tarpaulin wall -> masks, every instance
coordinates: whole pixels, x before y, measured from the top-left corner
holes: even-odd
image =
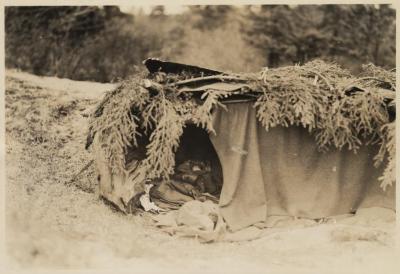
[[[378,150],[378,146],[365,146],[359,149],[357,154],[347,150],[338,151],[335,147],[325,153],[319,152],[314,138],[306,129],[299,127],[284,128],[280,127],[272,128],[267,132],[257,120],[256,113],[252,103],[227,104],[227,111],[223,109],[217,109],[214,113],[214,127],[217,134],[210,137],[222,165],[223,175],[223,185],[220,201],[221,212],[229,227],[234,231],[265,220],[269,216],[280,215],[304,217],[313,219],[355,212],[358,208],[375,206],[395,209],[395,187],[389,187],[385,192],[380,188],[378,180],[382,173],[382,168],[374,168],[373,159]]]

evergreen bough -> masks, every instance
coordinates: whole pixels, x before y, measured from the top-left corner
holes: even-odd
[[[316,60],[301,66],[297,65],[271,69],[264,68],[259,74],[227,74],[208,77],[212,80],[244,83],[247,85],[239,91],[207,90],[199,97],[196,92],[180,92],[178,88],[188,83],[199,83],[206,77],[193,79],[194,75],[184,74],[167,74],[160,72],[147,75],[137,75],[121,82],[118,88],[107,93],[91,118],[90,127],[90,136],[97,135],[98,142],[96,146],[103,150],[108,161],[109,166],[114,173],[129,173],[125,157],[130,149],[138,146],[137,139],[145,135],[149,140],[146,157],[141,163],[148,179],[167,178],[174,172],[175,159],[174,155],[179,145],[179,140],[187,123],[193,123],[211,133],[215,133],[212,123],[212,110],[218,107],[225,108],[222,100],[238,94],[256,97],[254,104],[258,120],[267,131],[271,128],[279,126],[303,126],[313,135],[320,150],[325,151],[332,148],[341,149],[346,148],[355,152],[363,145],[380,143],[380,150],[374,159],[377,166],[386,161],[386,167],[380,179],[383,189],[395,182],[395,121],[390,120],[389,107],[394,109],[395,87],[395,72],[382,69],[371,64],[365,65],[361,74],[357,78],[334,63],[326,63],[320,60]]]

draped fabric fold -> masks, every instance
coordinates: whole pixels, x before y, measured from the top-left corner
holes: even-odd
[[[223,171],[223,186],[220,199],[220,211],[230,229],[234,231],[261,222],[265,222],[268,216],[294,216],[314,219],[355,212],[358,208],[375,206],[395,209],[395,187],[389,187],[385,192],[380,188],[378,179],[382,172],[382,168],[375,168],[373,164],[373,158],[377,151],[377,146],[362,146],[356,154],[347,150],[340,151],[334,148],[327,152],[323,153],[318,150],[313,136],[305,129],[300,127],[272,128],[267,132],[257,120],[256,113],[252,103],[227,104],[227,110],[220,108],[215,110],[213,123],[216,135],[211,134],[210,138],[217,152]]]
[[[216,112],[214,116],[214,124],[217,134],[216,136],[209,136],[215,148],[222,166],[224,184],[222,190],[220,197],[220,209],[223,216],[233,230],[242,228],[264,220],[267,212],[263,178],[259,155],[258,138],[251,138],[257,135],[258,128],[255,122],[255,109],[251,108],[249,104],[233,104],[229,106],[228,111],[221,110]],[[241,219],[240,216],[246,216]]]

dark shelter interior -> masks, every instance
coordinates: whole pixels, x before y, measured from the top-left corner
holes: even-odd
[[[150,196],[155,203],[162,208],[169,209],[176,209],[184,203],[195,199],[202,200],[210,199],[217,202],[221,192],[223,180],[222,167],[217,154],[207,132],[203,129],[191,124],[187,124],[179,141],[179,146],[175,154],[175,172],[169,180],[158,179],[146,182],[156,186],[150,191]],[[130,149],[126,157],[126,163],[128,164],[136,160],[143,160],[146,156],[146,146],[149,142],[147,137],[144,133],[138,140],[138,146]]]

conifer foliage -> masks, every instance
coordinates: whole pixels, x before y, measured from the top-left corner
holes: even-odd
[[[297,65],[271,69],[264,68],[259,74],[223,75],[212,77],[216,82],[237,82],[246,83],[246,87],[238,91],[207,89],[203,90],[200,97],[198,91],[182,92],[182,83],[191,83],[201,87],[204,78],[185,74],[178,75],[174,74],[156,73],[146,77],[142,75],[123,81],[117,89],[108,93],[93,114],[90,125],[90,135],[97,135],[97,147],[103,149],[111,169],[116,173],[127,172],[125,157],[129,148],[138,146],[137,136],[146,136],[149,141],[147,148],[147,157],[141,161],[148,178],[168,178],[174,171],[175,159],[174,155],[179,145],[179,140],[187,123],[192,123],[206,130],[211,134],[216,132],[212,124],[212,111],[217,108],[225,108],[224,101],[233,95],[239,95],[255,97],[254,103],[259,121],[266,130],[275,127],[301,126],[307,129],[314,136],[321,153],[330,149],[348,149],[356,152],[361,146],[379,143],[381,147],[379,152],[375,157],[376,164],[388,163],[380,180],[383,188],[395,182],[395,127],[394,123],[395,72],[385,70],[370,64],[363,67],[363,71],[357,78],[334,63],[326,63],[317,59],[302,66]]]

